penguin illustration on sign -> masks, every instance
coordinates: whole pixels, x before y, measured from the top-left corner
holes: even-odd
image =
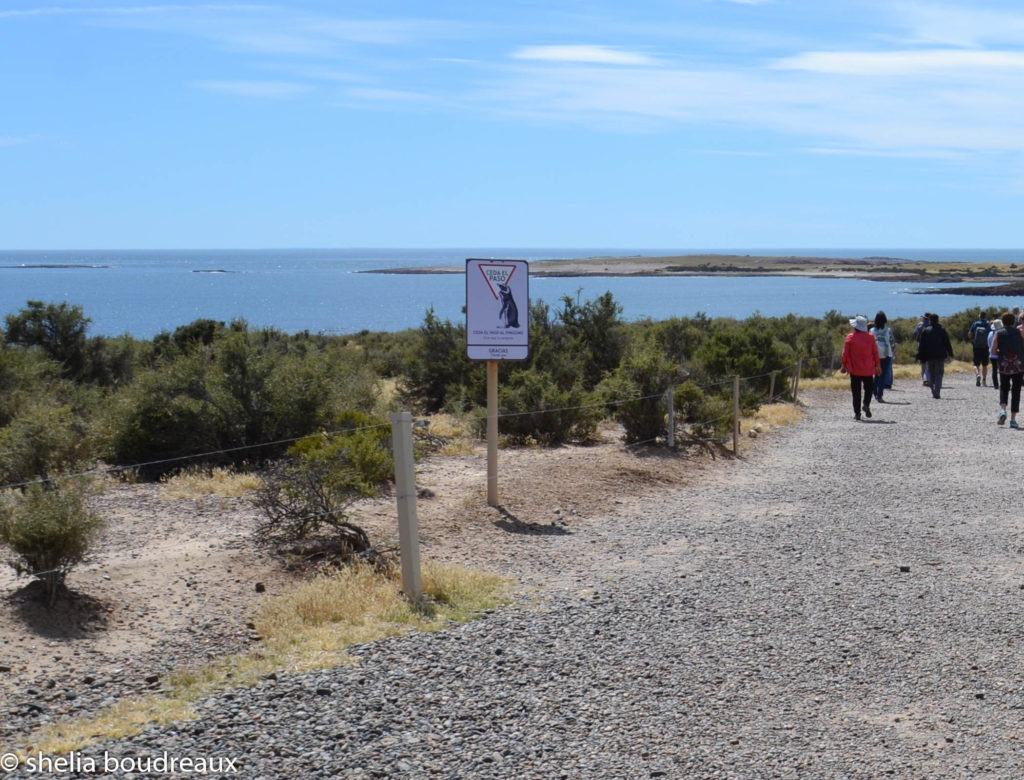
[[[498,287],[501,306],[499,313],[499,318],[502,322],[503,327],[508,328],[519,328],[519,314],[518,307],[512,294],[510,286],[499,282]]]

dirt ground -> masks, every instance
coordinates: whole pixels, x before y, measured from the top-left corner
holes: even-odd
[[[239,650],[258,640],[251,622],[262,601],[286,590],[302,576],[285,568],[279,555],[261,545],[254,532],[258,516],[249,498],[175,498],[163,484],[113,484],[98,499],[98,507],[110,521],[93,560],[74,569],[67,580],[71,593],[51,609],[40,601],[38,584],[16,577],[8,566],[0,570],[0,700],[24,701],[26,692],[45,699],[51,715],[68,714],[83,704],[74,692],[86,689],[99,677],[114,681],[104,694],[118,696],[157,687],[166,672]],[[418,514],[422,557],[507,575],[523,534],[571,533],[573,526],[595,522],[653,491],[685,483],[730,457],[721,447],[692,446],[673,453],[624,447],[620,431],[609,427],[598,444],[547,449],[502,449],[498,461],[499,508],[486,505],[487,453],[482,449],[463,456],[431,456],[417,464]],[[397,548],[397,510],[393,496],[360,503],[353,515],[379,549]]]

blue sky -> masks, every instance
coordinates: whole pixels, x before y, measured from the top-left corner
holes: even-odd
[[[1024,8],[1009,2],[901,2],[897,0],[474,0],[236,3],[79,2],[44,5],[2,0],[0,21],[0,247],[10,249],[75,248],[420,247],[496,246],[684,248],[857,247],[1021,247],[1024,206]]]

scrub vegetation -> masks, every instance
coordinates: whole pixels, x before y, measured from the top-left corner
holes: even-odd
[[[79,306],[29,301],[24,309],[7,316],[0,347],[0,543],[12,552],[7,559],[21,572],[47,578],[47,594],[54,599],[68,572],[88,555],[101,521],[88,511],[83,474],[108,473],[180,486],[202,473],[226,483],[226,475],[241,471],[258,474],[266,537],[297,540],[326,535],[343,552],[359,556],[372,551],[363,530],[349,522],[345,508],[357,498],[373,495],[392,480],[388,412],[401,407],[444,420],[450,429],[485,430],[486,366],[466,359],[465,327],[426,312],[421,328],[398,333],[364,332],[341,336],[250,328],[245,321],[198,320],[150,339],[89,337],[89,319]],[[831,310],[823,318],[753,316],[743,321],[697,315],[660,321],[625,322],[611,292],[589,301],[566,296],[553,305],[537,300],[529,308],[530,346],[529,359],[500,365],[501,432],[508,442],[540,446],[589,442],[605,419],[622,424],[627,442],[659,446],[666,441],[665,391],[673,389],[677,424],[693,438],[722,436],[731,427],[733,375],[742,376],[741,413],[749,418],[770,395],[785,399],[792,391],[787,378],[800,360],[804,378],[830,376],[848,328],[848,315]],[[971,347],[965,337],[976,308],[945,319],[961,359],[969,359]],[[419,447],[441,451],[461,446],[438,427],[418,434]],[[894,320],[898,362],[910,363],[912,320]]]

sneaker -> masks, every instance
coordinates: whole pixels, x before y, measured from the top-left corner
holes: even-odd
[[[1020,426],[1018,424],[1016,420],[1011,420],[1010,423],[1009,427],[1012,429],[1019,429]]]
[[[856,421],[860,421],[861,420],[861,416],[858,412],[858,414],[855,414],[855,419]]]
[[[873,416],[869,408],[865,406],[863,409],[863,415],[869,419]]]
[[[976,376],[976,386],[979,387],[981,386],[981,378],[980,376]]]
[[[1003,425],[1006,421],[1006,414],[1005,410],[1000,412],[997,422],[998,425]]]

